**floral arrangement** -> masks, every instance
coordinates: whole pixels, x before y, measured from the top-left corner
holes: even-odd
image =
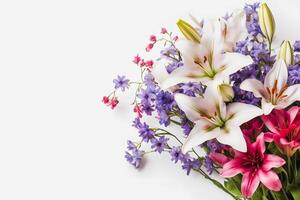
[[[257,3],[252,5],[246,4],[243,10],[229,14],[215,20],[205,20],[199,21],[191,15],[191,24],[181,19],[176,23],[183,37],[175,36],[165,28],[161,29],[160,35],[150,35],[150,43],[145,47],[146,54],[156,48],[160,48],[160,55],[152,59],[144,59],[138,55],[134,57],[133,62],[141,72],[140,77],[135,81],[131,81],[124,76],[119,76],[113,80],[115,88],[111,94],[103,97],[102,102],[113,109],[119,104],[118,94],[130,88],[134,89],[133,112],[137,114],[132,125],[137,129],[140,138],[138,142],[127,141],[126,160],[136,168],[141,166],[143,158],[150,153],[168,153],[172,162],[181,164],[183,170],[189,175],[191,171],[199,173],[234,199],[240,199],[300,200],[300,88],[300,41],[295,41],[293,47],[288,40],[284,41],[277,47],[273,44],[275,33],[275,21],[271,11],[267,5]],[[153,115],[159,126],[151,127],[146,120]],[[223,181],[218,181],[212,178],[212,173],[219,175]],[[181,135],[171,131],[170,127],[177,130]]]

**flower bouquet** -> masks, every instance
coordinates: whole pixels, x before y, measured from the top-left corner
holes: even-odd
[[[133,126],[137,129],[140,138],[138,142],[127,141],[126,160],[135,167],[139,168],[145,155],[151,153],[168,153],[173,163],[180,163],[188,175],[193,171],[202,175],[234,199],[300,200],[300,133],[300,69],[300,41],[295,41],[293,47],[287,39],[277,46],[272,43],[275,35],[275,21],[271,11],[266,4],[257,3],[252,5],[245,5],[244,9],[214,20],[205,20],[199,21],[192,15],[189,23],[181,19],[176,23],[183,37],[177,36],[165,28],[161,28],[160,35],[150,35],[150,41],[145,50],[149,52],[156,48],[160,48],[160,55],[152,59],[145,59],[138,55],[134,57],[133,62],[137,66],[141,73],[137,80],[131,81],[124,76],[119,76],[113,80],[115,88],[111,94],[103,97],[102,102],[113,109],[119,104],[118,92],[131,88],[135,91],[132,106],[136,117],[133,122]],[[152,115],[159,125],[152,127],[146,120]],[[223,178],[221,182],[212,178],[212,172]],[[179,131],[173,133],[170,127]]]

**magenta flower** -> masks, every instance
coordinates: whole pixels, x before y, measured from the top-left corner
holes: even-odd
[[[247,147],[248,151],[244,153],[235,150],[235,155],[234,159],[228,162],[224,165],[222,170],[220,174],[223,177],[233,177],[240,173],[243,174],[242,182],[241,187],[241,192],[245,198],[250,198],[254,193],[259,186],[260,182],[264,185],[269,189],[273,191],[278,191],[281,189],[282,185],[277,174],[271,169],[280,167],[285,164],[284,160],[278,156],[269,154],[264,154],[265,151],[264,134],[260,134],[254,143],[250,143],[248,139],[247,143]]]
[[[274,141],[281,150],[285,154],[290,157],[300,148],[300,107],[295,106],[287,110],[274,110],[270,115],[266,116],[261,116],[270,132],[265,133],[265,139],[268,143]]]

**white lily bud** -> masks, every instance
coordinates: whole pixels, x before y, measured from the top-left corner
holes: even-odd
[[[193,41],[197,43],[200,43],[201,39],[201,36],[200,35],[194,27],[193,27],[188,23],[181,19],[179,21],[178,19],[177,25],[180,30],[186,38],[187,39]]]
[[[285,40],[282,44],[279,51],[278,55],[278,59],[283,59],[285,62],[287,66],[292,65],[294,61],[294,52],[292,46],[291,46],[290,42]]]
[[[275,21],[273,15],[271,11],[265,2],[260,7],[258,14],[259,14],[259,23],[261,30],[266,38],[268,39],[269,43],[271,43],[272,42],[275,31]]]
[[[220,93],[222,97],[224,102],[231,102],[233,100],[234,96],[234,92],[232,87],[228,84],[222,84],[218,86],[219,93]]]

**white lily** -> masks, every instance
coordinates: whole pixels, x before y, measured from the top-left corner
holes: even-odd
[[[160,85],[164,90],[180,83],[193,82],[200,82],[205,85],[208,85],[212,82],[216,81],[220,83],[229,83],[229,76],[244,67],[252,63],[252,60],[250,56],[246,56],[238,53],[228,52],[224,52],[224,40],[224,32],[215,30],[220,27],[220,21],[217,21],[218,26],[208,22],[204,23],[201,39],[201,42],[199,43],[184,39],[178,41],[176,45],[180,52],[185,65],[175,70],[163,80]],[[154,69],[154,76],[162,81],[161,74],[165,74],[165,66],[159,66]],[[229,26],[225,29],[229,32],[231,31],[228,30]],[[223,42],[219,42],[222,37]],[[216,36],[222,33],[222,36]]]
[[[241,130],[240,125],[262,114],[262,110],[255,106],[249,104],[239,103],[232,103],[226,106],[225,103],[215,97],[215,94],[207,90],[204,95],[204,98],[198,97],[191,97],[181,94],[175,94],[175,99],[178,105],[185,113],[189,119],[195,123],[195,125],[183,145],[182,150],[184,153],[190,150],[194,147],[201,144],[206,141],[216,138],[220,143],[229,145],[235,149],[243,152],[247,151],[246,143]]]
[[[233,13],[231,17],[230,17],[226,20],[222,18],[221,18],[219,23],[217,23],[217,26],[219,26],[216,30],[216,31],[220,31],[217,35],[219,38],[219,43],[223,44],[223,50],[227,52],[232,52],[237,42],[243,40],[247,37],[248,34],[246,26],[246,16],[244,12],[243,11],[239,11],[234,13]]]
[[[241,83],[240,88],[244,90],[249,91],[253,93],[255,97],[261,98],[261,106],[263,111],[266,116],[274,109],[281,109],[285,108],[295,102],[300,100],[300,84],[297,84],[290,86],[287,85],[288,73],[287,67],[283,59],[279,59],[265,77],[264,84],[256,79],[247,79]]]

